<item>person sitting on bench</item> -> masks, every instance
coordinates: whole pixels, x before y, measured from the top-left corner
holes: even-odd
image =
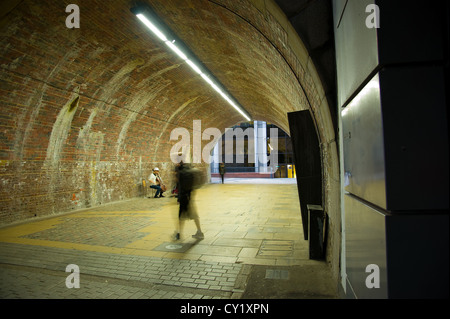
[[[154,168],[152,174],[150,174],[149,179],[150,184],[151,182],[150,188],[156,189],[156,191],[155,198],[164,197],[163,194],[166,189],[165,185],[163,183],[159,173],[159,168],[155,167],[157,168]]]

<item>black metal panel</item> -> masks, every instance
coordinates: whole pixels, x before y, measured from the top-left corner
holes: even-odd
[[[397,213],[404,211],[436,210],[449,209],[449,169],[447,107],[445,93],[443,68],[438,66],[420,66],[405,68],[386,68],[380,72],[380,82],[385,152],[386,196],[387,210]]]
[[[387,215],[386,220],[386,233],[388,272],[389,298],[414,299],[418,298],[443,299],[448,299],[449,295],[449,238],[448,234],[449,220],[449,210],[435,215],[428,212],[419,215],[414,212],[406,215]]]
[[[308,210],[309,224],[309,258],[315,260],[323,260],[325,256],[324,240],[325,228],[325,218],[322,206],[316,205],[307,205]]]
[[[448,16],[446,1],[427,1],[426,4],[415,1],[407,0],[376,0],[375,3],[379,6],[380,12],[380,28],[377,29],[378,37],[379,63],[383,66],[392,64],[419,63],[444,60],[445,41],[446,20]]]
[[[322,169],[320,151],[320,146],[314,123],[309,110],[288,113],[288,117],[291,137],[294,154],[294,158],[296,169],[296,174],[301,212],[304,234],[304,239],[308,240],[308,214],[307,205],[322,205]]]

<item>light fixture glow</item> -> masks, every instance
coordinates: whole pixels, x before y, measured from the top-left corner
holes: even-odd
[[[143,15],[141,14],[137,14],[137,17],[159,38],[163,41],[165,42],[168,41],[167,37],[155,26]]]
[[[132,8],[132,10],[141,21],[161,40],[176,54],[183,60],[198,74],[217,92],[235,109],[248,121],[252,120],[241,107],[240,107],[224,92],[222,90],[218,84],[216,83],[205,73],[190,59],[189,59],[187,54],[182,51],[175,43],[174,38],[172,41],[145,16],[141,13],[136,13]]]
[[[220,94],[224,93],[220,90],[220,88],[215,84],[210,85],[212,86],[214,90]]]
[[[176,45],[169,41],[165,41],[166,45],[170,47],[178,56],[184,60],[185,60],[189,59],[187,57]]]
[[[214,84],[211,80],[206,74],[202,73],[201,76],[206,82],[212,86]]]
[[[199,67],[192,62],[191,60],[187,59],[186,61],[188,65],[190,65],[193,70],[200,75],[202,74],[202,72]]]

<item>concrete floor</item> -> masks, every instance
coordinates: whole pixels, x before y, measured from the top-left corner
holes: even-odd
[[[303,237],[296,185],[290,180],[279,179],[276,185],[274,181],[246,181],[240,184],[230,180],[222,185],[214,181],[197,190],[194,199],[205,237],[201,242],[190,237],[197,231],[193,221],[186,221],[180,242],[173,242],[171,237],[175,227],[178,205],[175,198],[140,198],[95,208],[38,220],[0,229],[0,298],[50,298],[65,299],[74,298],[93,299],[106,298],[133,299],[140,298],[163,299],[242,298],[259,299],[282,298],[336,298],[335,284],[332,280],[326,262],[309,260],[307,242]],[[80,270],[80,289],[68,288],[65,279],[71,274],[65,270],[68,264],[76,264]]]

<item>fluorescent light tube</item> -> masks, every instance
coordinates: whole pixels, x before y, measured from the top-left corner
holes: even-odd
[[[200,75],[202,74],[202,72],[197,65],[194,64],[191,60],[187,59],[186,61],[188,65],[190,65],[193,70]]]
[[[181,58],[184,60],[187,60],[187,57],[176,45],[169,41],[164,42]]]
[[[222,92],[220,88],[215,84],[210,85],[212,86],[215,91],[217,91],[217,93],[221,94]]]
[[[206,74],[202,73],[201,76],[206,82],[212,86],[214,83],[209,78]]]
[[[145,15],[140,14],[135,15],[159,38],[163,41],[165,42],[168,41],[167,37],[155,26],[144,16]]]
[[[188,58],[186,54],[175,45],[175,41],[170,41],[163,32],[156,27],[147,17],[140,13],[136,14],[136,15],[152,32],[183,60],[198,74],[217,92],[234,108],[248,121],[252,120],[245,114],[245,113],[227,94],[222,91],[218,85],[211,80],[207,74],[203,73],[201,69],[192,61]]]

